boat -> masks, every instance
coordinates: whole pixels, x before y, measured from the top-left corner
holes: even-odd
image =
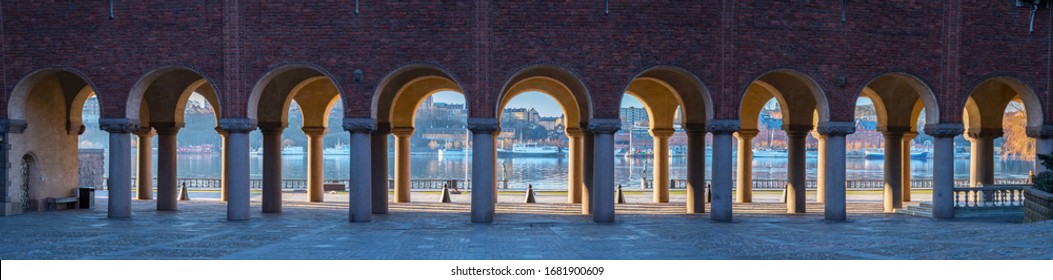
[[[616,151],[615,156],[632,157],[653,157],[653,151],[639,148],[623,148]]]
[[[752,154],[753,158],[787,158],[788,156],[787,150],[777,149],[753,149]]]
[[[881,149],[876,150],[868,150],[864,151],[864,158],[869,160],[884,159],[885,155],[884,151]],[[919,151],[917,152],[911,152],[910,157],[912,159],[927,159],[929,153],[926,151]]]
[[[350,155],[350,149],[349,145],[343,144],[338,144],[333,147],[326,148],[322,151],[326,155]]]
[[[287,146],[282,148],[282,155],[304,155],[305,151],[303,147],[301,146]]]
[[[539,146],[535,144],[514,144],[512,150],[500,149],[497,151],[499,156],[526,157],[558,157],[567,155],[562,148],[553,146]]]
[[[202,145],[184,146],[177,148],[177,153],[188,154],[208,154],[213,152],[213,146],[210,144],[204,144]]]

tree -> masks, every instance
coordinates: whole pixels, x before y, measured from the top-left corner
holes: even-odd
[[[1011,156],[1025,158],[1035,154],[1035,142],[1026,135],[1026,114],[1021,103],[1013,101],[1009,103],[1007,110],[1003,117],[1004,131],[1003,139],[1004,139],[1001,158],[1005,159]]]

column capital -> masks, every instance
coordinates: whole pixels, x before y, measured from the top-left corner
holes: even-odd
[[[303,127],[302,130],[307,136],[312,137],[324,136],[328,131],[328,127]]]
[[[392,132],[392,127],[390,123],[388,122],[377,122],[376,125],[375,129],[372,133],[387,134]]]
[[[228,133],[248,133],[256,129],[257,127],[256,121],[248,118],[223,118],[219,120],[219,127]]]
[[[1000,137],[1004,135],[1004,131],[1000,128],[993,128],[995,129],[987,128],[970,128],[967,132],[967,136],[975,139],[979,138],[988,139],[992,139]]]
[[[412,135],[415,129],[412,127],[394,127],[391,129],[391,133],[397,137],[407,137]]]
[[[688,124],[683,124],[682,127],[684,130],[686,134],[699,134],[699,133],[703,134],[707,133],[707,125],[704,123],[686,123]]]
[[[589,122],[589,130],[595,134],[613,134],[619,130],[621,126],[621,120],[614,118],[602,118],[598,119],[594,119]]]
[[[26,127],[28,123],[24,120],[10,119],[0,119],[0,133],[22,133]]]
[[[911,141],[916,138],[919,134],[920,133],[913,131],[909,131],[911,132],[905,132],[903,135],[903,140],[908,142]]]
[[[782,128],[787,135],[794,134],[803,134],[806,136],[808,132],[809,132],[814,128],[812,125],[790,124],[784,124]]]
[[[156,132],[159,135],[173,135],[177,134],[180,129],[184,127],[184,124],[180,123],[172,122],[151,122],[150,125]]]
[[[876,129],[886,136],[902,136],[906,133],[911,132],[911,127],[889,126],[881,126]]]
[[[659,138],[659,137],[664,138],[668,138],[672,136],[675,132],[675,130],[671,128],[653,128],[649,130],[649,132],[652,137]]]
[[[495,134],[501,131],[498,120],[495,118],[469,118],[467,121],[467,128],[474,134]]]
[[[931,136],[939,138],[951,138],[962,134],[964,130],[964,125],[959,123],[938,123],[940,124],[928,125],[925,126],[925,133]]]
[[[99,120],[100,129],[107,132],[112,133],[131,133],[135,131],[139,130],[140,125],[139,120],[135,119],[119,118],[103,118]]]
[[[213,129],[220,135],[223,137],[226,137],[230,134],[225,130],[224,130],[220,127],[217,126],[217,127]]]
[[[569,137],[574,138],[578,138],[583,137],[585,131],[581,128],[574,127],[576,128],[565,128],[565,134]]]
[[[739,138],[752,138],[759,134],[759,130],[755,129],[741,129],[736,132],[735,131],[735,136]]]
[[[740,121],[736,119],[723,119],[721,120],[713,120],[708,123],[707,128],[708,131],[715,134],[730,134],[739,130],[740,128]]]
[[[343,128],[347,131],[353,134],[356,133],[370,133],[376,129],[376,122],[371,118],[343,118]]]
[[[1025,132],[1028,137],[1045,139],[1046,138],[1053,138],[1053,125],[1042,125],[1044,126],[1032,127],[1027,127]]]
[[[844,136],[855,132],[855,123],[850,121],[828,121],[826,122],[820,122],[816,130],[821,134],[828,136]]]
[[[150,127],[140,127],[140,129],[131,133],[135,134],[139,137],[152,137],[156,135],[156,132]]]
[[[281,134],[287,126],[284,122],[263,122],[258,124],[258,128],[260,129],[263,134]]]

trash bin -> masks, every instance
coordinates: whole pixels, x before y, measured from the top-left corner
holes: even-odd
[[[82,209],[92,209],[94,205],[95,197],[95,188],[91,187],[80,187],[78,191],[79,199],[79,207]]]

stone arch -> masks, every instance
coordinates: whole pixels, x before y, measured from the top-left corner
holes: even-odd
[[[641,100],[650,116],[655,116],[652,106],[658,106],[664,107],[663,111],[672,111],[668,114],[674,114],[677,106],[681,109],[684,125],[696,125],[702,127],[713,118],[712,98],[708,90],[698,77],[683,69],[669,66],[657,66],[642,71],[634,77],[626,88],[624,92],[634,96]],[[660,118],[651,117],[651,127],[658,127],[655,121]],[[672,128],[672,120],[668,119],[668,124],[661,124]],[[646,92],[654,92],[657,94],[646,94]],[[670,106],[674,101],[676,106]],[[666,104],[663,106],[659,105],[659,103]]]
[[[966,129],[999,129],[1003,128],[1002,115],[1010,101],[1019,100],[1024,106],[1027,121],[1026,128],[1041,128],[1044,123],[1042,102],[1031,88],[1019,80],[1010,76],[994,76],[979,82],[973,89],[969,91],[967,97],[963,99],[963,120]]]
[[[501,110],[514,97],[532,88],[536,91],[550,95],[563,107],[567,120],[567,128],[579,128],[591,119],[593,110],[592,97],[580,76],[573,72],[563,67],[547,64],[533,64],[524,67],[510,75],[503,86],[494,111],[499,117]]]
[[[182,124],[182,115],[187,99],[191,93],[201,89],[200,93],[211,104],[215,112],[217,120],[222,117],[221,93],[216,90],[214,80],[192,66],[186,65],[165,65],[150,70],[139,78],[130,91],[126,103],[126,118],[140,120],[142,127],[148,127],[151,122],[169,122],[176,126]],[[160,104],[171,104],[175,106],[164,106]],[[144,117],[150,121],[143,121]]]
[[[248,100],[247,117],[261,124],[272,124],[286,126],[288,119],[288,111],[292,101],[305,89],[326,96],[344,96],[331,73],[318,66],[302,63],[280,65],[269,71],[257,81]],[[328,115],[328,111],[324,111],[325,115]]]
[[[83,101],[89,97],[81,95],[88,94],[94,95],[97,88],[91,80],[80,71],[69,67],[55,66],[34,71],[21,78],[13,89],[7,103],[7,118],[15,120],[25,120],[25,103],[32,90],[43,82],[49,80],[56,80],[60,83],[59,87],[67,99],[66,106],[67,110],[73,108],[77,100],[83,106]],[[103,101],[100,95],[99,102],[101,107]]]
[[[394,127],[413,127],[416,110],[426,97],[441,91],[455,91],[465,95],[466,108],[470,108],[466,102],[472,99],[465,93],[454,75],[445,69],[435,65],[425,64],[411,64],[399,68],[389,73],[378,85],[372,99],[371,115],[380,123],[389,123]],[[409,114],[393,114],[396,112],[409,112]]]
[[[879,127],[901,127],[908,128],[912,132],[917,132],[917,121],[923,108],[926,113],[925,125],[935,125],[939,123],[939,108],[936,95],[926,83],[916,76],[901,72],[890,72],[881,74],[869,80],[860,90],[860,96],[867,97],[873,101],[877,116]]]
[[[782,109],[784,127],[795,126],[811,126],[815,123],[821,123],[829,121],[829,109],[827,99],[824,91],[810,76],[797,70],[787,69],[778,69],[763,73],[753,80],[742,95],[740,103],[740,115],[756,119],[755,115],[745,115],[749,112],[755,111],[759,114],[759,108],[755,108],[758,99],[762,99],[761,106],[769,100],[757,95],[766,93],[778,99]],[[819,120],[814,120],[812,116],[817,116]],[[742,128],[747,129],[743,122]]]

